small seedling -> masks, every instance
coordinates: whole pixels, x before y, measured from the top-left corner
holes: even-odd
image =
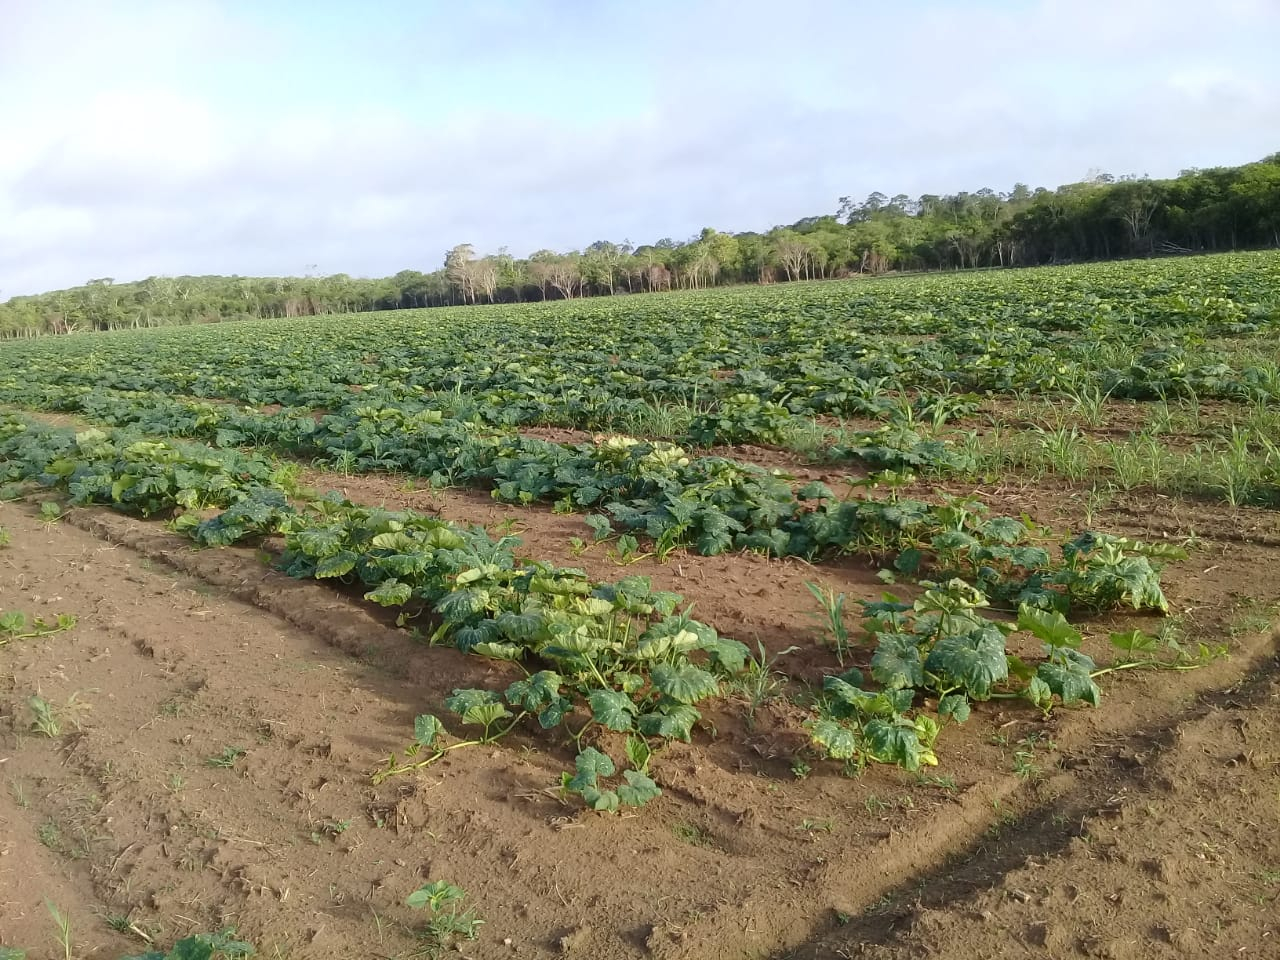
[[[313,843],[318,844],[325,838],[335,839],[347,831],[352,824],[352,820],[342,820],[330,819],[320,823],[316,829],[312,831],[310,838]]]
[[[34,716],[29,728],[33,731],[51,739],[60,736],[62,731],[60,719],[54,706],[38,695],[28,698],[28,706]]]
[[[801,823],[797,829],[811,835],[818,833],[829,834],[833,832],[834,824],[830,819],[817,819],[805,818]]]
[[[36,639],[72,629],[76,624],[76,619],[73,615],[60,614],[51,622],[39,617],[29,618],[23,611],[0,611],[0,647],[13,640]]]
[[[623,534],[618,538],[615,549],[610,552],[610,559],[620,565],[629,565],[652,556],[652,553],[640,553],[638,539],[630,534]]]
[[[250,957],[256,952],[250,943],[234,939],[236,932],[234,928],[227,928],[217,933],[192,935],[176,942],[167,954],[155,949],[138,956],[125,957],[121,960],[231,960]],[[149,939],[132,923],[129,930],[138,936]]]
[[[428,918],[422,938],[426,946],[436,955],[463,940],[475,940],[484,921],[477,917],[474,908],[464,906],[467,895],[464,890],[446,881],[436,881],[420,887],[406,898],[406,905],[413,909],[426,911]]]
[[[53,524],[61,520],[65,515],[58,502],[51,500],[47,500],[42,503],[39,511],[41,520],[48,524]]]
[[[233,767],[237,760],[246,755],[246,749],[233,746],[226,746],[220,754],[208,757],[206,761],[207,766],[222,768],[229,768]]]

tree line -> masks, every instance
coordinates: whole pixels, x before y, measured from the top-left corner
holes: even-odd
[[[101,277],[74,288],[11,299],[0,305],[0,336],[7,337],[256,318],[275,318],[464,304],[533,301],[754,283],[786,282],[902,271],[1022,266],[1142,256],[1280,246],[1280,153],[1244,166],[1187,170],[1168,180],[1100,174],[1051,190],[1018,184],[1003,194],[990,189],[914,198],[873,193],[864,200],[840,198],[838,210],[764,232],[723,233],[709,227],[685,242],[666,239],[643,245],[598,241],[577,252],[538,251],[523,260],[505,251],[481,255],[467,242],[453,247],[435,271],[404,270],[388,278],[368,279],[345,275],[265,278],[209,276],[155,277],[124,283]]]

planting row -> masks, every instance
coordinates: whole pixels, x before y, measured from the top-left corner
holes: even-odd
[[[358,390],[383,403],[416,399],[464,418],[509,425],[543,423],[643,433],[636,425],[676,420],[683,435],[703,443],[765,438],[799,416],[882,416],[921,390],[946,396],[1023,391],[1151,399],[1183,396],[1269,403],[1280,397],[1280,364],[1271,340],[1277,328],[1280,255],[1259,254],[939,278],[915,278],[544,305],[521,305],[267,323],[43,340],[4,348],[13,376],[20,383],[58,388],[93,385],[281,406],[338,409]]]
[[[65,493],[73,503],[96,503],[143,516],[171,516],[173,528],[208,546],[276,535],[285,542],[278,566],[291,576],[360,584],[366,600],[399,610],[402,624],[422,624],[432,643],[448,642],[472,654],[510,663],[511,680],[497,689],[457,689],[443,704],[454,719],[422,714],[404,754],[390,758],[375,779],[420,768],[461,747],[491,743],[516,730],[549,730],[578,751],[574,769],[561,786],[598,811],[641,805],[661,793],[649,770],[650,758],[666,739],[690,739],[701,717],[698,704],[731,693],[743,675],[759,669],[745,646],[680,611],[681,597],[653,590],[647,578],[633,577],[614,583],[594,583],[581,571],[516,558],[513,538],[493,540],[484,533],[418,514],[366,508],[333,496],[316,498],[294,487],[289,468],[234,451],[143,438],[126,430],[73,433],[4,416],[0,418],[0,478],[11,485],[33,483]],[[936,762],[935,741],[946,723],[965,721],[974,702],[1013,697],[1046,712],[1058,704],[1098,704],[1096,676],[1114,669],[1141,666],[1194,666],[1214,651],[1155,650],[1153,640],[1138,632],[1112,638],[1123,657],[1102,669],[1078,649],[1082,638],[1060,614],[1021,603],[1016,625],[980,615],[989,600],[979,587],[953,579],[929,584],[916,603],[864,603],[872,690],[855,668],[828,676],[807,724],[815,754],[842,761],[854,770],[871,761],[913,768]],[[1092,534],[1065,546],[1059,597],[1082,596],[1092,605],[1164,606],[1157,575],[1143,557],[1124,553],[1122,541]],[[1005,640],[1015,630],[1028,631],[1045,644],[1043,660],[1031,665],[1008,653]],[[1115,565],[1142,568],[1142,577],[1116,580]],[[1010,540],[1018,522],[1000,518],[985,523],[1003,527]],[[619,763],[604,749],[624,734]],[[964,512],[954,505],[942,508],[954,525]],[[911,568],[910,550],[898,554],[898,568]]]
[[[435,484],[478,483],[490,486],[497,498],[513,503],[552,502],[567,510],[590,509],[586,520],[601,540],[618,528],[652,537],[659,558],[683,545],[707,556],[741,548],[812,559],[834,554],[854,554],[891,564],[904,575],[963,576],[1001,602],[1064,609],[1072,605],[1097,608],[1126,603],[1136,609],[1164,609],[1164,600],[1147,556],[1157,551],[1093,532],[1061,544],[1057,556],[1045,548],[1049,533],[1012,517],[987,518],[985,506],[972,500],[956,500],[939,505],[903,498],[839,497],[826,485],[811,482],[798,490],[781,477],[757,467],[720,458],[691,458],[679,446],[615,437],[597,444],[558,444],[511,434],[496,434],[412,405],[356,408],[351,416],[326,415],[318,420],[301,410],[269,415],[229,407],[158,398],[106,396],[90,391],[68,395],[61,407],[166,434],[183,432],[229,444],[248,439],[340,470],[406,472],[430,478]],[[877,455],[887,459],[894,451],[884,446]]]

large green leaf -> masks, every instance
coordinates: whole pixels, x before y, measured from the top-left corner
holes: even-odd
[[[982,533],[987,538],[1008,545],[1014,544],[1027,534],[1027,527],[1020,521],[1011,517],[996,517],[989,520],[982,525]]]
[[[575,775],[568,783],[569,789],[579,792],[588,787],[595,787],[599,777],[611,777],[615,772],[616,768],[612,758],[593,747],[587,747],[575,757]]]
[[[572,701],[564,697],[557,696],[538,713],[539,725],[544,729],[550,729],[560,724],[565,716],[569,714],[573,708]]]
[[[1074,661],[1043,662],[1037,669],[1037,678],[1043,682],[1051,692],[1059,697],[1064,704],[1076,702],[1085,702],[1095,707],[1099,705],[1101,693],[1085,665]]]
[[[661,795],[662,791],[650,777],[636,770],[626,770],[623,774],[624,783],[618,787],[617,792],[620,802],[628,806],[639,807]]]
[[[872,693],[860,689],[841,677],[827,675],[824,679],[824,691],[830,696],[831,712],[836,718],[869,717],[893,717],[910,709],[915,693],[910,687],[896,690],[884,690]]]
[[[335,554],[321,558],[316,564],[314,576],[318,578],[330,578],[344,576],[352,571],[359,560],[359,555],[351,551],[344,550]]]
[[[445,731],[443,725],[434,715],[425,714],[415,717],[414,728],[414,741],[421,746],[430,747]]]
[[[590,808],[599,812],[617,812],[621,801],[619,793],[612,790],[603,790],[594,785],[590,785],[582,788],[579,792]]]
[[[513,705],[529,711],[536,711],[543,708],[558,696],[563,679],[559,674],[549,670],[542,670],[524,679],[513,682],[506,690],[506,700]]]
[[[697,709],[691,706],[672,702],[662,705],[655,711],[638,716],[636,723],[637,728],[643,735],[670,739],[679,739],[687,742],[691,741],[692,727],[702,717]]]
[[[463,723],[477,726],[488,727],[499,720],[513,716],[502,702],[477,704],[468,708],[462,713],[461,718]]]
[[[485,642],[479,642],[470,647],[470,652],[493,659],[507,661],[516,661],[521,659],[526,652],[525,648],[517,644],[509,643]]]
[[[871,673],[873,678],[884,687],[891,690],[924,686],[924,668],[917,639],[914,635],[895,633],[880,634],[877,649],[871,660]]]
[[[690,664],[680,664],[676,665],[662,663],[655,665],[651,673],[654,687],[664,695],[680,703],[692,704],[718,693],[719,685],[714,675]]]
[[[594,689],[586,695],[592,711],[593,719],[607,728],[619,732],[626,732],[632,730],[633,718],[637,711],[637,707],[630,697],[617,691],[605,689]]]
[[[374,589],[364,594],[364,599],[377,603],[383,606],[401,606],[409,602],[413,592],[411,586],[395,579],[391,579],[382,582]]]
[[[969,699],[963,694],[948,694],[940,699],[938,705],[938,715],[963,724],[969,717],[971,712]]]
[[[1078,647],[1081,642],[1081,633],[1070,625],[1061,612],[1037,609],[1022,603],[1019,608],[1017,625],[1019,629],[1027,631],[1051,647]]]
[[[743,671],[750,653],[749,648],[739,641],[713,635],[700,638],[697,647],[707,652],[709,661],[725,673],[731,675],[735,675]]]
[[[517,612],[505,609],[495,619],[495,625],[505,637],[518,642],[527,643],[538,637],[545,625],[545,616],[538,608]]]
[[[1008,675],[1004,637],[998,630],[979,629],[965,635],[944,637],[937,642],[927,658],[925,665],[926,671],[938,678],[937,683],[940,688],[959,688],[971,698],[977,700],[989,699],[994,685],[1006,679]]]
[[[467,711],[474,707],[502,703],[501,696],[496,692],[491,690],[471,688],[473,689],[454,689],[451,696],[445,698],[444,703],[447,709],[459,716],[465,715]]]
[[[343,538],[341,528],[333,527],[302,529],[295,536],[297,547],[304,553],[313,558],[321,558],[335,554],[342,548]]]
[[[1023,692],[1024,698],[1039,709],[1046,711],[1052,706],[1053,692],[1049,685],[1039,676],[1032,676]]]

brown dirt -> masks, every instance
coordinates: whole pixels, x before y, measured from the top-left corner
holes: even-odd
[[[831,657],[813,643],[819,628],[814,600],[804,585],[807,580],[853,597],[876,598],[885,587],[875,576],[877,570],[851,557],[815,565],[796,558],[772,559],[754,552],[705,557],[677,549],[664,563],[649,555],[624,563],[611,543],[594,544],[581,515],[560,515],[545,506],[518,507],[496,501],[485,492],[455,489],[435,490],[416,488],[407,478],[383,475],[340,475],[303,468],[301,482],[322,491],[335,489],[354,502],[432,514],[456,523],[483,526],[493,534],[508,531],[521,539],[520,555],[584,569],[595,580],[610,581],[633,575],[649,576],[657,589],[679,592],[695,603],[695,615],[754,649],[759,641],[771,652],[796,644],[804,649],[785,658],[779,668],[798,672],[805,661],[828,666]],[[574,549],[575,538],[584,546]]]
[[[1190,561],[1168,568],[1165,588],[1190,640],[1230,642],[1233,657],[1193,674],[1126,674],[1107,681],[1101,711],[1059,711],[1053,719],[994,703],[943,735],[939,773],[955,779],[953,792],[883,768],[849,781],[822,763],[801,781],[789,769],[802,740],[798,708],[775,699],[747,723],[740,699],[713,712],[693,744],[668,747],[653,764],[665,795],[636,817],[600,817],[559,801],[554,786],[574,751],[528,730],[490,751],[460,751],[425,773],[371,786],[367,774],[408,739],[414,713],[437,710],[451,688],[505,683],[502,665],[415,643],[366,606],[321,584],[285,579],[255,549],[197,550],[153,524],[94,510],[72,510],[67,521],[48,527],[22,505],[0,505],[13,544],[0,552],[0,608],[79,615],[73,632],[0,646],[0,941],[52,957],[46,895],[72,917],[77,956],[116,956],[145,945],[109,931],[102,917],[126,916],[157,941],[233,923],[269,957],[405,956],[418,918],[402,899],[425,880],[447,879],[468,889],[487,924],[468,957],[713,958],[791,950],[794,957],[1223,956],[1246,944],[1267,956],[1273,872],[1280,869],[1276,816],[1276,665],[1266,624],[1280,595],[1278,515],[1130,497],[1101,511],[1097,526],[1146,535],[1197,536]],[[418,509],[493,528],[511,517],[529,555],[581,567],[602,580],[641,572],[696,603],[695,614],[742,641],[804,647],[781,663],[797,692],[832,660],[816,643],[806,579],[867,599],[883,590],[871,567],[849,560],[819,566],[747,556],[649,558],[620,567],[599,544],[574,557],[571,538],[590,539],[580,518],[498,504],[482,493],[409,490],[399,478],[308,474],[307,481],[366,503]],[[998,511],[1027,512],[1061,527],[1079,526],[1084,506],[1062,490],[1012,485],[983,493]],[[66,729],[55,739],[31,734],[28,698],[36,693],[63,709]],[[1035,735],[1056,742],[1035,752],[1042,775],[1022,780],[1011,771],[1017,741]],[[1106,631],[1150,619],[1113,617],[1086,624],[1091,652],[1104,653]],[[228,745],[247,750],[229,770],[206,765]]]
[[[1110,738],[1092,756],[1066,759],[1090,764],[1077,786],[1018,823],[990,832],[962,856],[918,878],[863,915],[838,924],[804,948],[784,954],[790,960],[973,958],[1093,957],[1112,960],[1280,955],[1280,831],[1276,807],[1280,784],[1280,663],[1273,657],[1245,682],[1195,703],[1173,725]]]

